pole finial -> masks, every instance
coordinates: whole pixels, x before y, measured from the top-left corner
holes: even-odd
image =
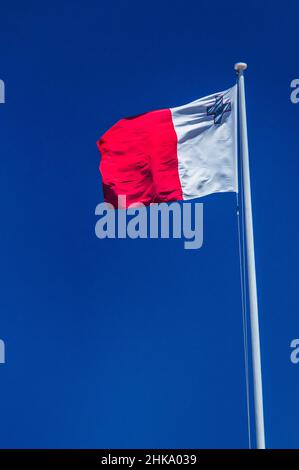
[[[245,70],[247,69],[247,64],[243,62],[239,62],[234,65],[234,69],[239,73],[241,73]]]

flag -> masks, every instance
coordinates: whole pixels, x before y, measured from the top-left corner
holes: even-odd
[[[126,206],[136,203],[148,204],[181,200],[188,200],[219,192],[238,192],[237,163],[237,85],[223,92],[213,94],[178,107],[153,111],[136,116],[122,119],[110,128],[97,142],[101,154],[100,171],[102,176],[104,200],[118,208],[118,196],[126,195]]]

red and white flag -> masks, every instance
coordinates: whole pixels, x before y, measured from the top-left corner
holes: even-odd
[[[148,204],[192,199],[218,192],[238,192],[237,163],[237,85],[225,91],[210,95],[179,107],[148,112],[137,116],[122,119],[109,129],[100,139],[97,144],[101,154],[100,170],[102,175],[104,200],[118,208],[118,196],[126,195],[126,206],[136,203]]]

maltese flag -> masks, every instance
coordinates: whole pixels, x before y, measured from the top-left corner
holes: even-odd
[[[97,143],[101,154],[100,171],[102,176],[104,197],[105,201],[112,204],[115,208],[120,207],[118,200],[126,200],[126,208],[134,203],[148,205],[156,203],[197,198],[218,192],[238,192],[237,161],[237,85],[225,91],[213,94],[179,107],[148,112],[137,116],[125,118],[119,121],[106,132]],[[127,197],[118,199],[118,195]]]

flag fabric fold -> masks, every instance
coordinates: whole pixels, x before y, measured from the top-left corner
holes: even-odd
[[[101,156],[100,168],[103,184],[104,199],[116,208],[118,207],[118,196],[126,195],[126,206],[142,203],[146,205],[153,203],[187,200],[218,192],[238,192],[237,163],[237,85],[225,91],[210,95],[179,107],[148,112],[137,116],[121,119],[104,134],[97,143]]]

